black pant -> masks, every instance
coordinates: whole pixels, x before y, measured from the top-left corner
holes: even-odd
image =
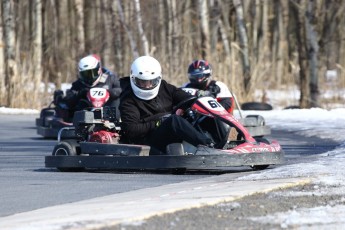
[[[204,134],[198,131],[186,120],[180,116],[173,114],[168,118],[157,128],[150,134],[147,140],[149,145],[156,148],[162,152],[166,152],[166,145],[173,143],[181,143],[183,140],[195,146],[200,145],[206,145],[211,144],[212,140]]]

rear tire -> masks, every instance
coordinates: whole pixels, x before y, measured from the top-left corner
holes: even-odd
[[[80,155],[80,147],[77,142],[76,140],[64,140],[59,143],[54,147],[52,155],[55,156],[77,156],[79,153]],[[83,168],[65,168],[58,167],[57,169],[62,172],[78,172],[83,170]]]
[[[257,102],[246,102],[241,105],[241,109],[244,110],[259,110],[263,111],[268,110],[273,110],[273,109],[272,105],[268,104],[269,103]]]

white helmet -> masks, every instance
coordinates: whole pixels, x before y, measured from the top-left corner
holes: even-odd
[[[101,64],[100,59],[97,55],[90,55],[85,57],[80,60],[78,65],[79,75],[80,80],[86,85],[91,87],[95,86],[98,82],[99,79],[102,74]]]
[[[134,93],[138,98],[145,100],[150,100],[156,97],[158,93],[161,82],[162,76],[161,66],[159,62],[155,58],[148,56],[141,56],[134,61],[131,66],[131,72],[130,77],[131,81],[131,86]]]

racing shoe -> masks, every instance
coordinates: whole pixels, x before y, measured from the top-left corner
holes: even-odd
[[[173,143],[166,146],[166,151],[167,155],[185,155],[184,147],[182,143]]]
[[[213,142],[209,142],[211,143],[207,144],[207,147],[211,148],[215,148],[215,143]]]
[[[196,150],[195,155],[209,155],[214,154],[215,149],[216,150],[215,148],[204,145],[198,145],[197,148],[197,152]]]

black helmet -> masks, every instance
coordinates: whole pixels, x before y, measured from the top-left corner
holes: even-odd
[[[210,77],[211,77],[212,73],[212,69],[208,62],[204,60],[195,60],[189,65],[188,72],[188,77],[191,83],[201,88],[205,88]]]

